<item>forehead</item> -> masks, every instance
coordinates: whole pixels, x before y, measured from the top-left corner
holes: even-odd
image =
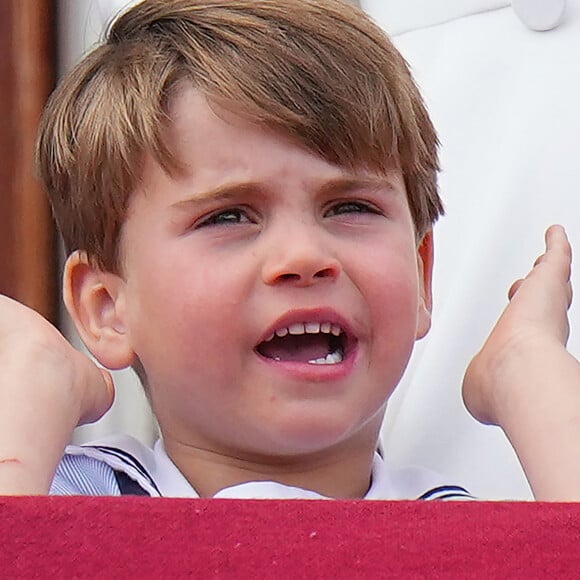
[[[165,141],[177,161],[196,138],[208,138],[210,142],[223,138],[234,144],[240,139],[250,142],[258,136],[261,141],[265,138],[285,142],[290,146],[302,149],[334,165],[340,166],[351,172],[365,172],[386,175],[401,169],[398,153],[392,151],[380,156],[367,140],[368,134],[346,135],[342,130],[337,130],[336,121],[324,123],[319,119],[314,121],[309,117],[292,124],[284,113],[266,108],[249,110],[237,102],[209,96],[195,87],[191,81],[182,79],[172,88],[166,101],[167,121],[164,129]]]
[[[174,178],[195,183],[195,191],[210,190],[221,184],[240,183],[278,182],[307,189],[318,189],[328,182],[334,183],[326,189],[349,189],[355,187],[356,183],[366,186],[387,180],[399,181],[397,168],[381,172],[357,168],[353,169],[327,160],[323,155],[310,149],[297,139],[274,129],[228,107],[213,103],[191,85],[183,85],[174,94],[168,111],[170,122],[166,129],[166,138],[174,156],[178,159],[180,170]],[[154,164],[148,163],[149,169],[154,168]],[[401,184],[397,183],[392,187],[399,188]]]

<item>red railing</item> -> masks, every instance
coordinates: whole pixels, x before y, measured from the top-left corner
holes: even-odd
[[[559,578],[580,576],[580,504],[477,502],[438,503],[350,501],[191,500],[134,498],[24,498],[0,498],[0,572],[3,578],[366,578],[414,577],[419,578]]]

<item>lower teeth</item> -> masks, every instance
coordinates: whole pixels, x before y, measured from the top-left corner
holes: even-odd
[[[328,365],[337,364],[343,361],[343,355],[340,351],[336,351],[328,354],[326,357],[312,360],[308,361],[308,364],[319,365]]]

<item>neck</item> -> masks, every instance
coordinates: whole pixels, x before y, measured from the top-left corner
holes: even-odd
[[[376,449],[376,438],[366,444],[353,449],[352,445],[338,446],[334,449],[302,456],[267,458],[269,457],[241,457],[185,444],[170,438],[163,438],[168,455],[201,497],[212,497],[222,489],[244,483],[255,481],[271,481],[316,492],[326,497],[347,499],[361,498],[365,496],[370,486],[373,457]]]

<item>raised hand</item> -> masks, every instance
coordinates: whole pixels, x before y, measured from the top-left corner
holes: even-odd
[[[533,267],[525,278],[514,283],[509,292],[510,302],[498,321],[481,351],[474,357],[465,375],[463,387],[464,400],[469,411],[479,420],[486,423],[500,423],[496,406],[501,403],[503,394],[520,386],[525,389],[520,377],[527,376],[528,370],[536,365],[555,350],[564,352],[569,332],[569,326],[567,313],[572,299],[572,289],[570,281],[571,265],[571,249],[564,229],[560,226],[552,226],[545,232],[546,250],[535,262]]]
[[[567,313],[572,297],[570,280],[571,250],[564,229],[554,225],[546,232],[546,251],[538,259],[525,279],[517,281],[510,290],[510,301],[483,348],[473,359],[464,378],[464,400],[469,411],[480,421],[501,426],[518,455],[536,499],[559,501],[580,501],[580,362],[565,349],[569,330]]]
[[[73,348],[52,325],[36,312],[4,296],[0,296],[0,494],[25,494],[46,493],[64,449],[77,425],[97,420],[110,408],[114,397],[113,381],[107,371],[99,368],[86,356]]]

